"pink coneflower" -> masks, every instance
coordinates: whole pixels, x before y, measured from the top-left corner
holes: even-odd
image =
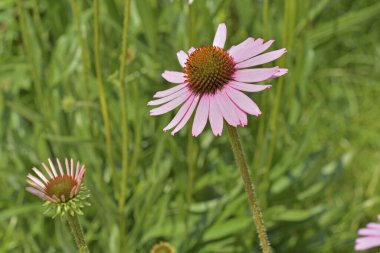
[[[149,102],[148,105],[160,106],[150,111],[151,116],[164,114],[182,105],[175,117],[164,129],[164,131],[174,128],[172,135],[181,130],[188,121],[196,109],[192,130],[193,136],[198,136],[204,129],[209,119],[214,136],[222,135],[224,119],[230,125],[235,127],[248,125],[247,114],[258,116],[261,112],[257,105],[243,92],[258,92],[271,87],[271,85],[259,85],[250,83],[260,82],[286,74],[288,70],[277,67],[267,68],[249,68],[273,61],[281,56],[286,52],[286,48],[263,54],[272,44],[273,40],[264,43],[262,38],[257,39],[249,38],[228,50],[223,50],[227,33],[225,24],[219,24],[212,46],[205,46],[197,49],[191,48],[187,53],[180,50],[177,54],[179,62],[183,68],[183,72],[165,71],[161,76],[168,81],[177,85],[167,90],[158,92],[153,96],[158,99]]]
[[[366,227],[358,230],[358,235],[363,236],[356,239],[355,251],[356,250],[358,251],[365,250],[380,246],[380,224],[378,223],[368,223]],[[378,217],[379,221],[380,219],[380,214]]]
[[[60,161],[58,158],[56,160],[59,171],[59,175],[51,159],[48,159],[50,168],[44,163],[41,164],[47,174],[42,173],[38,168],[32,168],[36,175],[28,174],[27,179],[27,183],[31,186],[26,188],[27,191],[39,197],[43,200],[55,203],[63,203],[67,202],[76,197],[79,193],[85,172],[85,166],[80,164],[78,160],[76,167],[72,158],[70,161],[66,158],[65,161],[65,171],[64,171]]]

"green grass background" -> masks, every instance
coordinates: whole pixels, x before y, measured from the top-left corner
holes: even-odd
[[[122,43],[124,2],[120,0],[100,0],[100,49],[101,69],[108,111],[116,180],[112,180],[95,72],[93,8],[93,1],[14,0],[0,0],[0,252],[75,252],[75,247],[64,220],[44,216],[40,200],[25,191],[25,179],[32,166],[37,166],[51,157],[72,157],[85,163],[87,168],[86,183],[91,192],[91,205],[81,218],[91,252],[149,252],[152,245],[160,241],[168,241],[180,252],[215,253],[259,252],[258,241],[246,198],[226,135],[214,137],[209,128],[195,140],[189,136],[190,123],[175,138],[161,130],[174,114],[151,118],[146,104],[155,92],[170,87],[159,75],[166,69],[181,70],[176,58],[176,52],[193,46],[197,47],[211,43],[218,24],[225,21],[228,29],[227,47],[237,44],[249,36],[276,40],[272,49],[287,47],[288,52],[276,64],[289,69],[289,75],[271,81],[272,89],[251,96],[259,105],[263,113],[259,118],[249,117],[249,127],[239,129],[260,201],[271,242],[275,252],[352,252],[357,229],[376,218],[380,211],[379,185],[380,173],[380,85],[380,3],[375,0],[360,1],[298,0],[275,1],[259,0],[196,0],[190,10],[185,0],[132,0],[125,86],[127,96],[128,134],[128,164],[126,206],[118,209],[122,174],[122,133],[120,84],[118,80]],[[74,17],[80,18],[87,66],[83,64],[79,36]],[[73,15],[72,2],[78,6],[78,16]],[[20,28],[23,19],[25,24],[24,37]]]

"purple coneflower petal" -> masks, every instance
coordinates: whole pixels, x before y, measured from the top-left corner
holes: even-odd
[[[67,175],[70,175],[70,171],[69,162],[67,158],[65,158],[65,162],[66,170]]]
[[[183,128],[186,123],[187,123],[194,111],[197,105],[199,100],[199,95],[195,96],[190,107],[187,111],[185,115],[184,116],[181,121],[172,132],[171,134],[173,135]]]
[[[36,183],[32,180],[28,178],[26,181],[29,185],[43,192],[45,190],[45,186],[41,187],[40,185]]]
[[[189,55],[193,53],[196,49],[193,47],[191,47],[188,51],[188,53]]]
[[[271,85],[259,85],[243,83],[235,81],[230,81],[228,84],[229,86],[233,88],[241,91],[252,92],[259,92],[272,87]]]
[[[261,114],[261,112],[257,105],[246,95],[243,93],[227,86],[225,90],[227,94],[234,103],[243,111],[252,115],[253,115],[257,116]]]
[[[267,68],[253,69],[249,69],[237,70],[234,75],[234,77],[233,77],[235,81],[244,82],[260,82],[266,80],[270,78],[276,73],[279,71],[279,67],[276,67],[272,68]]]
[[[192,135],[196,137],[197,136],[202,132],[205,127],[206,126],[209,113],[210,104],[209,97],[208,95],[203,95],[200,101],[197,109],[195,115],[192,128]]]
[[[77,163],[75,173],[74,179],[76,180],[78,176],[80,168],[80,164],[78,160]]]
[[[238,63],[235,67],[239,69],[244,68],[251,67],[267,63],[275,60],[282,56],[285,52],[286,54],[286,49],[284,48],[279,50],[278,50],[267,53],[257,56],[254,57],[243,62]]]
[[[45,184],[37,178],[30,174],[28,174],[27,177],[32,181],[38,185],[42,188],[46,187],[45,186]]]
[[[54,176],[51,171],[45,163],[41,163],[43,167],[48,174],[51,179],[55,178],[54,177]]]
[[[227,94],[225,90],[222,90],[221,95],[225,104],[225,107],[229,109],[227,110],[230,110],[234,117],[236,122],[236,125],[240,125],[243,126],[247,124],[247,118],[246,113],[240,110],[233,102]]]
[[[184,83],[182,84],[180,84],[173,87],[169,89],[157,92],[153,97],[156,98],[160,98],[168,96],[186,87],[188,85]]]
[[[47,178],[43,175],[44,174],[40,172],[37,168],[33,167],[32,170],[45,182],[43,183],[48,183],[48,182]]]
[[[61,163],[60,162],[58,158],[56,158],[59,170],[62,176],[64,175],[64,174]]]
[[[380,236],[380,230],[377,228],[363,228],[358,231],[358,234],[364,236]],[[379,239],[380,241],[380,238]]]
[[[52,162],[50,158],[48,159],[50,166],[50,167],[55,177],[58,177],[58,174],[53,163]]]
[[[240,123],[239,119],[237,115],[233,110],[232,108],[228,107],[224,97],[222,95],[222,90],[214,95],[214,98],[224,119],[226,120],[229,125],[236,127]]]
[[[360,238],[356,240],[355,250],[364,250],[371,249],[371,248],[380,246],[380,238],[378,237],[367,237],[363,238]]]
[[[226,40],[227,32],[226,25],[223,23],[218,25],[217,31],[214,38],[213,45],[218,47],[223,48]]]
[[[186,80],[184,76],[184,73],[180,72],[172,71],[165,71],[162,73],[162,77],[169,82],[174,83],[184,83]]]
[[[153,115],[160,115],[168,112],[174,109],[184,102],[191,94],[191,92],[186,92],[188,93],[185,93],[173,100],[159,107],[150,110],[150,114]]]
[[[180,50],[177,54],[177,57],[179,62],[182,67],[185,67],[185,64],[187,60],[188,56],[182,49],[181,52]]]
[[[174,127],[180,122],[186,113],[189,109],[193,101],[194,97],[192,96],[184,102],[180,109],[172,120],[163,130],[166,131],[173,128]]]
[[[168,96],[155,100],[150,101],[149,100],[148,105],[152,106],[155,105],[160,105],[168,102],[174,99],[187,92],[188,92],[188,88],[185,87],[185,88],[178,91]]]
[[[279,69],[279,71],[274,74],[273,74],[272,78],[276,78],[288,73],[288,69]]]
[[[380,224],[371,222],[372,223],[368,223],[367,226],[367,228],[372,228],[379,229],[380,231]]]
[[[223,130],[223,118],[221,113],[215,100],[215,98],[214,96],[210,96],[210,105],[209,118],[211,127],[213,132],[215,136],[221,135]]]
[[[39,190],[32,187],[27,187],[26,190],[31,193],[44,200],[54,201],[53,199],[44,193]]]
[[[247,51],[251,50],[255,45],[255,41],[252,37],[246,39],[246,40],[235,46],[232,46],[228,51],[229,53],[233,58],[236,63],[243,61],[245,58],[246,60],[245,56],[247,53]]]

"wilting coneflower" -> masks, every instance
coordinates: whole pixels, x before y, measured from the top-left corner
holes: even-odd
[[[378,247],[380,246],[380,224],[378,223],[368,223],[366,227],[358,230],[358,236],[362,236],[355,240],[355,250],[360,251]],[[380,214],[378,217],[379,221],[380,219]]]
[[[263,54],[272,44],[273,40],[265,42],[262,38],[257,39],[249,38],[228,50],[224,49],[227,33],[226,24],[220,24],[214,38],[213,45],[205,46],[198,48],[190,48],[187,53],[180,50],[177,55],[180,64],[183,68],[183,72],[166,71],[161,75],[167,81],[177,85],[167,90],[157,92],[154,96],[156,100],[150,101],[147,105],[160,106],[151,110],[150,115],[159,115],[167,113],[181,105],[180,109],[170,123],[163,129],[166,131],[175,128],[171,133],[173,135],[182,129],[196,110],[191,133],[197,137],[204,129],[209,120],[214,136],[222,135],[224,121],[226,124],[230,140],[243,180],[250,202],[258,232],[261,246],[264,252],[271,252],[261,214],[251,181],[239,138],[236,130],[236,126],[244,126],[248,124],[247,114],[258,116],[261,112],[257,105],[243,92],[259,92],[271,87],[271,85],[263,85],[251,84],[282,76],[289,71],[280,67],[264,68],[252,68],[275,60],[287,52],[285,48]]]
[[[51,159],[48,159],[50,167],[43,163],[42,163],[45,173],[34,167],[32,169],[36,175],[28,174],[27,178],[27,182],[30,186],[26,188],[26,190],[44,200],[47,208],[46,213],[53,212],[53,218],[58,215],[65,216],[67,219],[72,233],[79,250],[79,252],[89,252],[88,248],[84,239],[82,228],[79,222],[78,215],[83,214],[81,210],[84,206],[90,204],[85,200],[90,196],[87,190],[82,184],[85,173],[85,166],[81,165],[79,161],[75,164],[73,159],[69,160],[65,158],[65,169],[58,158],[56,158],[58,170],[57,170]]]

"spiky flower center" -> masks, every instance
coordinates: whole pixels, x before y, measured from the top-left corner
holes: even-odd
[[[220,89],[230,81],[232,76],[235,71],[235,65],[231,56],[226,51],[221,48],[213,46],[205,46],[197,49],[190,55],[185,65],[185,73],[188,86],[192,91],[198,94],[213,94]]]
[[[55,196],[54,195],[60,199],[63,195],[64,196],[66,201],[70,199],[71,198],[70,194],[74,186],[78,185],[77,184],[73,177],[65,175],[64,176],[60,176],[50,180],[46,186],[46,193],[51,197]]]

